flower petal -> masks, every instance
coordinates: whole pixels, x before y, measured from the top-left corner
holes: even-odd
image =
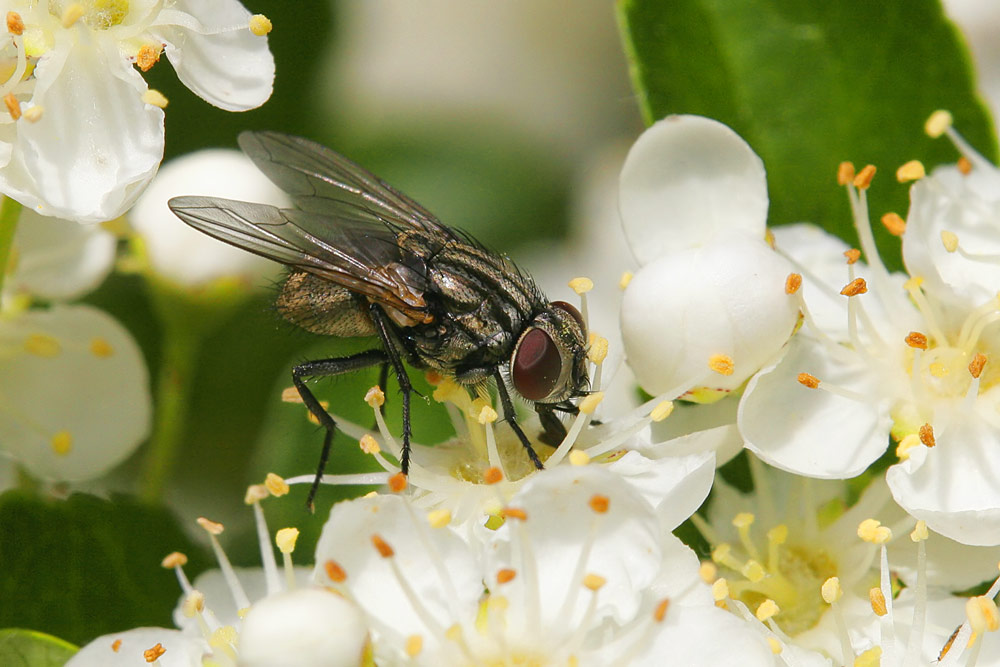
[[[0,172],[0,190],[42,215],[86,222],[104,221],[119,216],[130,206],[157,169],[163,153],[163,110],[142,102],[141,95],[148,89],[143,79],[118,53],[114,45],[96,39],[92,42],[81,39],[70,46],[49,52],[39,63],[35,71],[37,82],[32,102],[44,110],[40,119],[30,123],[23,118],[17,122],[11,160]]]
[[[173,4],[175,11],[161,11],[158,24],[149,29],[166,43],[165,52],[182,83],[205,100],[219,108],[231,111],[241,111],[255,108],[263,104],[272,94],[275,69],[273,56],[269,50],[267,37],[254,35],[247,27],[229,31],[230,26],[248,26],[251,15],[238,0],[176,0]]]
[[[19,461],[33,474],[44,479],[76,481],[97,477],[130,455],[146,436],[150,424],[151,403],[144,357],[129,333],[109,315],[88,305],[56,306],[47,311],[32,310],[0,323],[0,345],[11,350],[0,361],[0,395],[6,409],[0,414],[0,448]]]
[[[606,468],[619,475],[643,495],[656,510],[664,530],[671,531],[692,515],[704,501],[712,487],[716,465],[714,452],[706,451],[686,456],[664,454],[658,457],[647,458],[636,451],[630,451]],[[660,451],[671,451],[667,446]],[[668,445],[675,443],[662,443]]]
[[[696,667],[771,667],[777,664],[773,654],[763,636],[733,614],[709,605],[688,606],[684,605],[669,606],[661,629],[655,633],[653,641],[646,650],[629,663],[633,665],[656,667],[666,664]],[[665,663],[665,656],[669,656],[669,662]]]
[[[162,667],[202,667],[202,658],[212,655],[208,645],[202,638],[190,637],[177,630],[161,628],[145,627],[101,636],[84,646],[66,663],[66,667],[132,667],[149,663],[144,658],[144,652],[160,644],[165,652],[155,663]]]
[[[888,408],[878,400],[880,379],[857,354],[832,360],[833,351],[822,343],[800,333],[792,339],[783,357],[775,364],[764,369],[749,381],[738,411],[738,426],[746,441],[746,446],[766,462],[787,471],[812,477],[837,479],[857,476],[887,448],[890,423]],[[858,398],[850,398],[818,388],[810,389],[800,383],[797,376],[804,372],[856,394]]]
[[[768,204],[766,176],[762,161],[742,138],[722,123],[701,116],[680,115],[666,117],[644,131],[631,148],[621,172],[619,206],[623,227],[630,246],[641,265],[666,254],[743,234],[760,239],[764,237]]]

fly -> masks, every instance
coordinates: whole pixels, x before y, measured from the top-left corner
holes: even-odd
[[[306,385],[306,379],[338,375],[378,365],[382,390],[391,368],[402,393],[403,434],[400,463],[403,474],[408,474],[411,436],[410,409],[412,389],[404,362],[417,369],[434,370],[468,388],[494,381],[506,420],[537,469],[544,465],[516,419],[512,394],[532,404],[544,428],[543,442],[560,441],[567,431],[554,412],[577,412],[572,399],[584,395],[588,385],[585,324],[577,308],[563,301],[548,301],[532,279],[505,256],[490,251],[467,234],[442,224],[434,215],[363,168],[326,147],[306,139],[275,132],[244,132],[238,137],[241,149],[266,176],[289,195],[295,208],[283,209],[267,205],[203,196],[176,197],[167,202],[172,211],[186,223],[211,237],[285,265],[290,270],[276,301],[277,309],[286,320],[310,332],[339,337],[375,337],[379,346],[345,357],[307,361],[292,368],[292,380],[307,408],[326,430],[321,456],[307,502],[311,507],[329,456],[336,423]]]

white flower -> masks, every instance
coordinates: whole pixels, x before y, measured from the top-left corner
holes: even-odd
[[[236,278],[250,286],[259,286],[263,277],[274,274],[280,268],[274,262],[228,245],[194,230],[180,220],[167,207],[167,200],[177,195],[207,195],[239,200],[251,200],[280,207],[289,207],[288,197],[253,165],[252,161],[238,150],[208,149],[183,156],[166,163],[129,213],[129,220],[142,239],[152,270],[159,275],[179,285],[191,287],[202,286],[222,278]]]
[[[860,191],[845,176],[861,245],[870,265],[856,262],[856,254],[834,266],[845,246],[818,231],[805,229],[776,230],[777,243],[799,264],[805,281],[806,326],[792,339],[781,359],[750,381],[740,407],[739,426],[749,448],[771,464],[801,474],[825,478],[850,477],[860,473],[883,453],[891,435],[897,441],[900,460],[885,475],[895,498],[911,515],[924,520],[937,532],[967,544],[1000,544],[1000,469],[992,452],[1000,435],[1000,365],[1000,301],[995,290],[1000,273],[996,261],[1000,240],[1000,222],[996,204],[1000,199],[1000,173],[956,138],[972,165],[972,173],[964,177],[954,168],[943,169],[913,185],[911,209],[903,238],[903,254],[909,276],[891,275],[880,262],[869,225],[863,173],[858,175]],[[888,225],[900,227],[890,216]]]
[[[764,166],[746,142],[723,124],[698,116],[671,116],[654,124],[641,135],[628,154],[620,179],[620,214],[627,239],[641,267],[626,288],[621,313],[622,333],[628,362],[642,387],[650,393],[686,397],[706,403],[735,390],[776,354],[792,332],[798,319],[798,302],[786,292],[792,266],[765,243],[768,202]]]
[[[673,658],[686,665],[771,665],[771,652],[762,639],[744,631],[713,606],[699,580],[692,552],[661,528],[651,505],[614,474],[594,466],[550,469],[530,478],[503,511],[504,521],[480,553],[448,528],[447,513],[422,514],[402,496],[377,496],[339,503],[332,511],[317,548],[316,583],[337,587],[362,607],[370,620],[377,664],[506,664],[515,663],[603,665],[612,664],[656,665]]]
[[[125,329],[102,311],[86,305],[55,305],[46,310],[7,311],[0,320],[0,402],[5,407],[0,414],[0,451],[15,459],[36,477],[54,480],[78,481],[95,478],[126,458],[145,438],[149,429],[151,406],[147,373],[141,351]]]
[[[68,660],[65,667],[138,667],[152,663],[161,667],[202,667],[204,658],[210,654],[209,645],[203,640],[187,636],[177,630],[161,628],[145,627],[101,636],[90,642]]]
[[[97,2],[6,0],[0,7],[7,20],[7,41],[0,54],[8,76],[0,88],[8,112],[0,116],[0,191],[43,215],[85,221],[100,221],[117,217],[129,207],[155,172],[163,153],[163,96],[149,88],[133,64],[146,71],[165,53],[184,84],[212,104],[231,111],[257,107],[270,97],[274,68],[261,19],[254,20],[237,0],[217,0],[211,3],[194,0],[113,0]]]

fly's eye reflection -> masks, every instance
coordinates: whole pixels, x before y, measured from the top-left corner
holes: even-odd
[[[561,372],[561,357],[557,345],[546,332],[538,328],[532,328],[522,338],[516,350],[513,361],[512,377],[515,388],[521,395],[530,400],[540,401],[551,395],[555,388]]]

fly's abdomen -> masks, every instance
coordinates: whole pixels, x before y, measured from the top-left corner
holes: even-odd
[[[276,301],[276,308],[285,319],[296,325],[313,333],[341,337],[375,336],[376,332],[361,297],[327,280],[305,272],[292,272],[286,280]]]

